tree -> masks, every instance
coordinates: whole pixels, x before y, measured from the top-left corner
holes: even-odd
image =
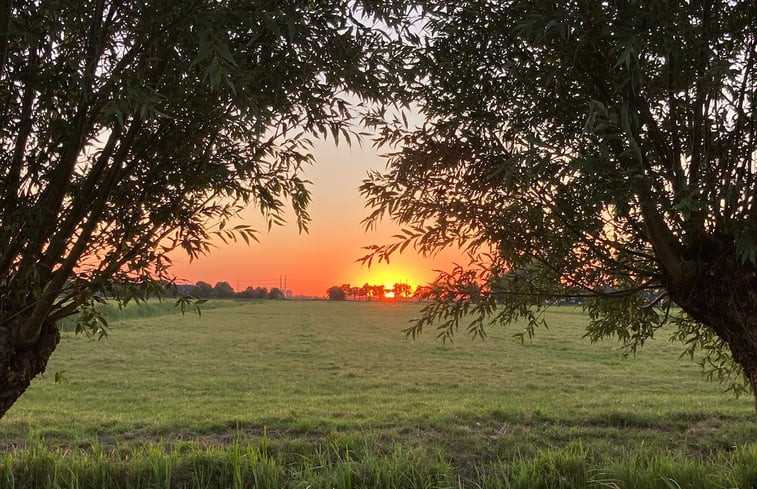
[[[232,286],[227,282],[223,281],[224,282],[217,282],[212,291],[212,296],[219,298],[229,298],[234,296],[234,290]]]
[[[385,298],[385,294],[386,290],[384,286],[385,285],[371,285],[370,288],[372,297],[377,300],[384,300]]]
[[[349,299],[350,295],[351,297],[352,288],[350,284],[346,283],[347,284],[342,284],[341,287],[346,299]]]
[[[195,285],[195,292],[194,292],[197,297],[207,298],[213,296],[213,287],[209,283],[202,281],[198,281]]]
[[[247,299],[252,299],[256,297],[255,287],[249,286],[242,291],[241,291],[235,294],[235,297]]]
[[[342,288],[342,287],[334,285],[327,289],[327,295],[329,300],[342,301],[346,300],[346,296]]]
[[[392,291],[396,298],[401,299],[410,297],[412,290],[411,286],[409,284],[399,283],[394,283]]]
[[[103,324],[93,312],[96,298],[109,295],[122,302],[161,292],[172,283],[169,253],[183,249],[192,259],[209,250],[213,239],[255,239],[249,226],[226,226],[244,205],[255,204],[270,224],[282,224],[288,201],[302,230],[308,223],[309,192],[299,170],[312,159],[308,151],[312,136],[328,135],[350,141],[351,100],[369,100],[386,95],[390,58],[383,49],[386,39],[374,26],[391,23],[389,8],[373,2],[276,2],[264,0],[237,2],[223,0],[124,2],[117,0],[84,0],[65,2],[43,0],[32,2],[0,2],[0,347],[0,417],[24,391],[33,377],[42,372],[59,339],[56,321],[81,311],[79,331],[103,334]]]
[[[268,299],[273,299],[277,300],[284,299],[286,298],[284,293],[281,289],[274,287],[269,292],[267,296]]]
[[[412,295],[413,299],[420,301],[426,301],[432,294],[432,287],[428,285],[418,285]]]
[[[405,72],[404,103],[416,106],[425,121],[417,127],[381,108],[365,118],[379,130],[378,143],[397,146],[384,173],[373,173],[360,189],[373,209],[368,224],[386,215],[405,226],[404,238],[375,248],[365,260],[382,259],[411,244],[428,254],[456,244],[471,252],[471,267],[458,267],[440,276],[435,298],[409,332],[414,335],[436,323],[444,335],[454,334],[467,312],[474,314],[467,326],[473,334],[484,335],[487,318],[504,325],[525,317],[528,336],[542,323],[546,302],[580,295],[589,314],[588,338],[617,337],[631,352],[667,326],[688,355],[698,355],[710,374],[733,383],[743,374],[757,401],[757,184],[755,100],[757,12],[753,1],[619,2],[483,1],[427,2],[424,32],[406,35],[401,41],[416,48]],[[499,308],[496,297],[506,298]]]
[[[360,287],[353,286],[350,290],[350,295],[356,300],[361,300],[362,294],[362,290],[364,290]]]

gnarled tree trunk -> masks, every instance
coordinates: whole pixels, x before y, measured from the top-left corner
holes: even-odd
[[[751,386],[755,402],[755,411],[757,411],[757,271],[751,266],[740,265],[736,258],[719,260],[705,268],[701,268],[694,274],[689,274],[689,280],[671,290],[671,296],[691,317],[709,327],[728,344],[734,361],[742,368]]]
[[[709,321],[705,324],[711,325],[715,331],[729,346],[734,360],[743,370],[751,386],[755,404],[755,411],[757,411],[757,302],[753,302],[749,308],[747,304],[724,304],[720,306],[722,315],[717,315],[717,311],[710,309],[716,314],[709,317]]]
[[[755,403],[755,411],[757,411],[757,307],[753,307],[747,311],[734,311],[731,316],[736,316],[736,321],[726,322],[713,318],[712,324],[716,324],[716,331],[729,345],[733,358],[742,368],[751,385]]]
[[[42,326],[40,334],[36,341],[28,345],[20,345],[14,341],[8,329],[4,326],[0,326],[0,419],[4,415],[29,386],[33,378],[45,371],[49,357],[55,349],[60,339],[59,329],[54,324],[46,322]]]

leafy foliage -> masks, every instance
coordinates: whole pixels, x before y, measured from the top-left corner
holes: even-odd
[[[245,225],[228,225],[243,206],[256,205],[270,226],[284,223],[286,208],[291,208],[301,231],[308,226],[309,183],[301,177],[301,168],[314,160],[309,151],[313,137],[354,138],[351,120],[355,104],[387,96],[393,60],[386,52],[386,36],[375,26],[392,24],[393,6],[358,2],[192,1],[125,2],[118,0],[3,2],[0,6],[0,294],[0,357],[5,359],[36,341],[46,326],[81,309],[81,331],[101,335],[105,326],[94,305],[106,295],[124,303],[175,289],[170,269],[172,253],[181,249],[193,259],[209,250],[213,239],[254,241],[257,231]]]
[[[345,300],[346,296],[344,292],[341,287],[337,286],[333,286],[328,288],[326,292],[329,300],[336,300],[341,301]]]
[[[413,335],[436,323],[442,337],[448,338],[468,315],[470,333],[483,336],[486,317],[505,324],[526,317],[528,336],[541,324],[545,305],[572,297],[582,298],[592,318],[587,335],[593,340],[615,336],[632,352],[667,323],[677,328],[674,337],[685,343],[687,354],[703,348],[707,364],[729,380],[740,381],[742,370],[757,387],[757,201],[756,133],[754,101],[757,18],[753,2],[623,2],[607,3],[473,0],[454,3],[431,1],[416,19],[417,29],[399,41],[413,46],[415,54],[406,71],[402,102],[420,113],[423,122],[413,126],[403,114],[382,106],[364,117],[378,131],[377,145],[391,148],[386,172],[373,172],[360,188],[372,210],[367,226],[387,216],[406,227],[395,243],[373,247],[365,260],[383,260],[411,245],[427,255],[449,246],[459,246],[471,253],[471,264],[442,275],[434,294],[437,300],[408,332]],[[672,302],[683,308],[684,317],[668,314]],[[728,367],[729,346],[740,367]]]
[[[383,36],[373,27],[361,20],[383,11],[340,2],[160,2],[132,3],[106,0],[71,2],[6,2],[0,60],[0,123],[2,207],[0,231],[0,304],[6,328],[12,318],[24,324],[68,315],[99,293],[125,300],[154,292],[151,287],[170,285],[170,252],[182,248],[192,259],[208,251],[212,238],[254,240],[256,231],[244,225],[228,228],[227,223],[245,205],[256,204],[271,225],[283,223],[288,200],[301,230],[307,226],[308,183],[300,177],[300,169],[313,160],[308,150],[313,135],[328,135],[349,140],[351,113],[348,91],[363,99],[375,98],[385,90],[379,75],[387,68],[381,49]]]

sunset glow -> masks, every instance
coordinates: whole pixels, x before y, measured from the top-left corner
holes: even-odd
[[[370,268],[357,261],[366,254],[365,245],[392,243],[392,236],[398,233],[398,228],[393,223],[383,222],[376,231],[366,232],[361,222],[368,213],[357,189],[369,169],[383,169],[384,163],[365,143],[363,148],[335,147],[331,144],[322,143],[315,148],[316,165],[305,169],[305,178],[312,181],[312,202],[309,210],[312,220],[308,234],[299,234],[293,220],[281,227],[275,226],[268,232],[266,223],[255,209],[246,210],[240,220],[258,230],[259,243],[217,243],[209,255],[190,264],[186,256],[178,253],[173,256],[173,270],[181,283],[195,283],[200,280],[213,284],[226,280],[237,292],[248,287],[286,288],[296,295],[324,297],[329,286],[347,284],[358,287],[365,284],[382,285],[390,291],[395,283],[408,284],[413,290],[434,280],[439,269],[449,269],[453,262],[462,263],[462,253],[451,249],[432,258],[426,258],[413,251],[411,246],[402,254],[392,256],[390,264],[373,262]]]

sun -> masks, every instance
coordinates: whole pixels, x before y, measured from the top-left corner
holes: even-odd
[[[369,270],[363,270],[363,273],[349,282],[353,286],[360,287],[364,285],[372,287],[368,293],[369,298],[391,301],[406,301],[411,299],[417,288],[423,282],[421,274],[411,268],[382,266],[380,267],[375,267]]]

